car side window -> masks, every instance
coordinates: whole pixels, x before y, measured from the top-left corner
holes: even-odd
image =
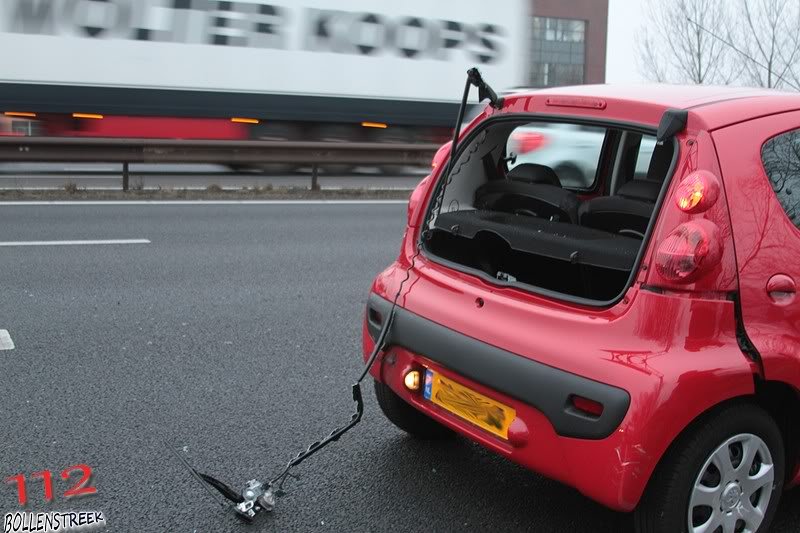
[[[646,179],[656,143],[656,137],[649,135],[643,135],[640,144],[637,156],[634,179]]]
[[[800,229],[800,130],[794,130],[775,137],[766,142],[762,148],[762,161],[767,175],[778,198],[780,203],[788,216],[796,226]]]
[[[509,170],[523,164],[534,164],[549,167],[554,171],[563,187],[571,189],[587,190],[593,187],[607,129],[601,127],[561,123],[532,122],[518,127],[511,132],[507,144],[507,153],[515,157],[514,162],[509,164]]]

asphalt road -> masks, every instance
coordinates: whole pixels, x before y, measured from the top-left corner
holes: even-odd
[[[340,441],[299,467],[275,513],[251,527],[222,512],[162,444],[163,436],[200,468],[240,487],[249,478],[271,476],[295,453],[349,418],[352,408],[348,386],[360,370],[360,324],[370,281],[396,254],[404,223],[403,205],[230,205],[170,206],[0,206],[0,241],[99,239],[149,239],[151,244],[0,248],[2,283],[0,329],[8,329],[17,348],[0,352],[0,478],[47,469],[54,471],[54,501],[44,502],[41,481],[28,479],[28,511],[80,510],[105,512],[109,531],[232,532],[261,531],[438,531],[469,530],[599,533],[630,532],[629,517],[605,509],[568,488],[527,471],[468,442],[421,443],[406,436],[383,419],[369,389],[364,423]],[[65,500],[62,495],[67,485],[57,473],[80,462],[92,467],[96,494]],[[800,521],[800,491],[786,494],[774,532],[797,532]],[[18,510],[14,485],[0,485],[0,513]]]
[[[196,165],[136,164],[130,166],[130,187],[148,190],[160,189],[204,189],[210,185],[216,185],[230,189],[240,189],[244,187],[309,187],[311,183],[311,173],[309,168],[301,168],[298,172],[287,175],[267,174],[253,171],[233,172],[228,168],[220,165]],[[62,189],[67,182],[88,190],[120,190],[122,185],[120,164],[70,163],[0,163],[0,189]],[[382,175],[375,168],[359,167],[342,174],[333,174],[319,171],[319,185],[324,189],[349,189],[370,188],[411,190],[424,176],[427,169],[407,168],[401,170],[400,175]]]

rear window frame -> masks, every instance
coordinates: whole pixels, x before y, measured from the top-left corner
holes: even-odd
[[[442,168],[448,170],[448,174],[442,173],[437,176],[435,184],[425,206],[423,219],[417,238],[418,251],[427,260],[465,274],[474,276],[489,284],[503,288],[513,288],[556,301],[598,309],[612,307],[621,301],[635,280],[651,242],[662,207],[680,158],[682,148],[677,135],[663,141],[672,143],[673,155],[669,168],[665,177],[643,240],[626,284],[618,295],[608,301],[600,301],[558,292],[519,282],[507,282],[490,276],[484,272],[442,258],[434,254],[427,249],[424,238],[435,201],[448,178],[450,157]],[[503,113],[488,117],[484,120],[473,125],[458,142],[457,150],[452,156],[452,161],[457,161],[480,133],[491,125],[501,122],[557,122],[580,125],[591,125],[657,136],[657,126],[631,122],[574,115],[518,113]],[[604,141],[603,152],[608,151]],[[595,187],[600,181],[595,177]]]

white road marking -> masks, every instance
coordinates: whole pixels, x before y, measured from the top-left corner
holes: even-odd
[[[62,206],[85,205],[403,205],[407,204],[407,200],[112,200],[106,201],[98,200],[84,201],[80,200],[72,201],[0,201],[0,206]]]
[[[0,329],[0,350],[11,350],[15,348],[15,346],[12,340],[8,331],[4,329]]]
[[[131,244],[150,244],[151,241],[144,239],[112,239],[108,240],[72,240],[50,241],[10,241],[0,242],[0,247],[36,246],[57,246],[80,245],[108,245]]]

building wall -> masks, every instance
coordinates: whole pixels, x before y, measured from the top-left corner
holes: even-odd
[[[533,17],[539,17],[580,20],[585,21],[585,37],[583,83],[605,83],[606,52],[608,21],[608,0],[531,0]],[[554,85],[559,84],[550,82],[546,85]],[[574,46],[570,47],[574,50]]]

